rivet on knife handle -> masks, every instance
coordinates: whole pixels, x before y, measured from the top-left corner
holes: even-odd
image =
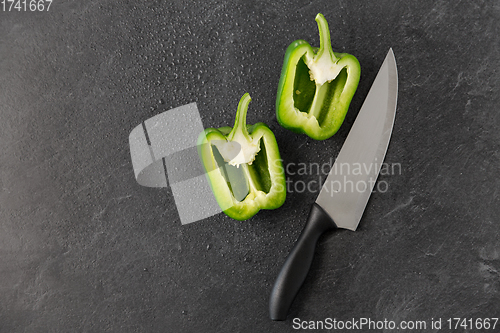
[[[289,309],[293,301],[304,281],[310,268],[313,258],[317,241],[322,233],[330,229],[336,228],[334,221],[324,211],[319,205],[313,204],[308,220],[301,234],[294,247],[287,258],[275,283],[271,294],[270,303],[270,316],[272,320],[285,320]]]

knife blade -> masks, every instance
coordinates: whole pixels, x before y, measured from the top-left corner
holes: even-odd
[[[276,280],[271,293],[269,308],[271,320],[285,320],[290,307],[306,277],[311,265],[317,241],[323,232],[331,229],[342,228],[355,231],[360,221],[369,198],[374,187],[386,153],[392,132],[396,110],[398,83],[396,63],[392,47],[388,52],[380,69],[348,135],[310,212],[306,225],[286,260]]]

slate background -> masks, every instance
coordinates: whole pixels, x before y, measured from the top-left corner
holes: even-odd
[[[426,320],[455,317],[470,318],[500,317],[499,191],[500,187],[500,70],[500,4],[496,1],[215,1],[54,1],[48,13],[0,12],[0,332],[292,332],[294,318],[305,320],[368,318],[375,320]],[[336,156],[390,46],[395,52],[399,73],[398,111],[386,162],[401,164],[401,174],[381,176],[379,180],[389,182],[387,193],[373,193],[358,230],[326,233],[320,240],[311,271],[285,322],[272,322],[268,317],[268,299],[273,283],[290,248],[299,235],[317,193],[289,193],[285,205],[277,211],[262,211],[250,221],[236,222],[222,214],[182,227],[170,189],[143,188],[135,182],[128,147],[128,136],[132,128],[148,118],[176,106],[196,101],[206,127],[231,125],[239,98],[247,91],[253,96],[247,122],[265,121],[275,133],[285,164],[308,162],[325,163]],[[278,125],[274,113],[275,96],[285,49],[293,40],[302,38],[317,46],[320,42],[314,17],[320,11],[330,24],[333,49],[354,54],[362,64],[362,78],[344,125],[337,135],[321,143],[285,130]],[[315,180],[319,175],[287,175],[292,182]]]

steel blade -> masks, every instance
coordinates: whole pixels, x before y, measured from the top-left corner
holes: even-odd
[[[330,216],[338,227],[352,230],[356,230],[374,186],[384,159],[391,136],[396,110],[398,85],[397,70],[394,54],[391,47],[381,67],[338,156],[328,176],[316,201]]]

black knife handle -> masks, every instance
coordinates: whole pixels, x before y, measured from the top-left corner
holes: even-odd
[[[304,281],[310,268],[313,258],[317,241],[323,232],[336,227],[335,223],[325,211],[318,205],[315,202],[312,207],[306,224],[301,234],[286,260],[275,282],[270,299],[270,316],[272,320],[285,320],[289,309],[293,301]]]

